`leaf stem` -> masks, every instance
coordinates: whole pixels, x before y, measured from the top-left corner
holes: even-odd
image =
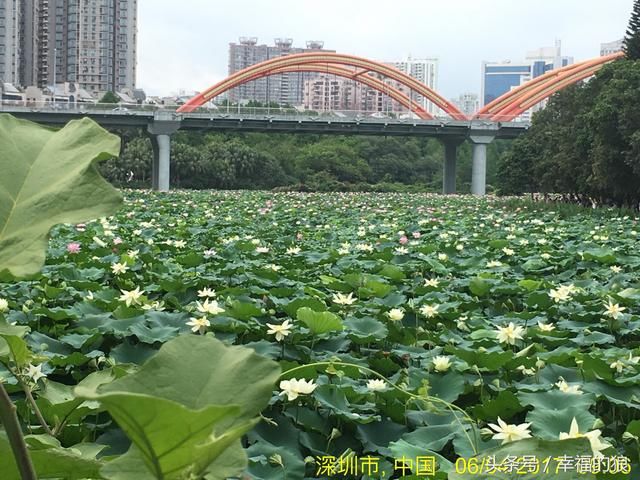
[[[20,382],[22,386],[27,399],[33,410],[39,422],[45,431],[48,435],[55,436],[54,434],[48,425],[36,403],[32,395],[31,390],[28,385],[24,384],[25,383]]]
[[[0,419],[5,428],[6,433],[16,461],[22,480],[37,480],[37,478],[22,432],[16,413],[16,409],[4,387],[0,381]]]

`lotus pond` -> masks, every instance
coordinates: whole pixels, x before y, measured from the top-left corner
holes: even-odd
[[[234,476],[232,465],[247,463],[242,477],[259,479],[348,478],[634,478],[638,471],[640,426],[640,263],[638,218],[602,210],[564,214],[539,205],[468,197],[396,194],[308,194],[248,192],[172,192],[168,194],[129,191],[118,215],[82,225],[60,225],[52,231],[45,268],[34,280],[0,284],[1,375],[17,404],[34,452],[58,452],[45,460],[50,465],[61,459],[76,465],[75,478],[142,479],[132,466],[111,460],[131,451],[132,426],[105,410],[116,394],[98,396],[96,386],[116,380],[132,391],[145,383],[145,368],[165,369],[163,380],[152,387],[178,402],[181,395],[199,396],[189,410],[172,410],[163,431],[168,437],[207,421],[207,395],[191,391],[215,370],[220,391],[237,392],[259,382],[259,372],[245,375],[242,363],[187,349],[173,351],[174,368],[156,352],[177,337],[211,336],[228,345],[240,345],[279,364],[282,374],[265,373],[262,379],[273,392],[258,424],[246,426],[241,449],[232,446],[203,478]],[[170,441],[157,432],[146,432],[150,443]],[[209,431],[186,446],[194,453]],[[163,472],[158,478],[200,478]],[[156,417],[167,413],[154,403]],[[22,395],[26,384],[33,398]],[[3,439],[0,456],[9,449]]]

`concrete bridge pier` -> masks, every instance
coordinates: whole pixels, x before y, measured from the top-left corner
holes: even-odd
[[[447,138],[441,141],[443,142],[445,153],[443,168],[443,194],[456,194],[456,173],[457,151],[458,147],[465,140],[462,138]]]
[[[486,177],[487,155],[487,146],[495,139],[496,135],[495,128],[486,128],[479,131],[474,131],[473,126],[469,138],[472,143],[472,179],[471,192],[473,195],[482,196],[486,194]]]
[[[171,113],[167,112],[155,112],[153,121],[147,125],[147,131],[151,138],[154,156],[152,166],[152,189],[156,191],[165,192],[169,191],[170,185],[171,135],[177,131],[180,127],[180,121],[175,119]]]

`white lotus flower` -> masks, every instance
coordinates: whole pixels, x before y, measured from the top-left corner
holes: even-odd
[[[201,290],[198,290],[198,297],[214,297],[216,296],[215,291],[216,290],[206,287]]]
[[[5,299],[4,298],[0,298],[0,312],[4,312],[8,311],[9,307],[8,301]]]
[[[276,338],[276,341],[281,341],[292,332],[291,331],[293,325],[290,320],[286,320],[280,325],[266,323],[270,330],[267,330],[267,334],[275,334]]]
[[[317,385],[313,383],[313,380],[308,381],[304,379],[297,380],[293,378],[289,380],[284,380],[280,382],[280,389],[282,390],[282,394],[286,394],[289,401],[295,400],[299,395],[303,395],[310,394],[314,391]]]
[[[538,321],[538,328],[542,331],[548,332],[552,331],[556,328],[555,325],[542,322]]]
[[[403,319],[404,317],[404,311],[401,309],[397,308],[393,308],[388,312],[387,313],[388,318],[393,321],[399,321]]]
[[[113,263],[111,266],[111,269],[114,275],[119,275],[123,273],[127,273],[128,267],[126,263]]]
[[[137,286],[136,289],[131,291],[121,290],[122,294],[119,298],[120,301],[125,302],[126,306],[128,307],[132,305],[136,305],[141,304],[140,299],[144,292],[144,290],[140,290]]]
[[[219,308],[218,301],[214,300],[210,302],[208,298],[201,304],[200,302],[196,301],[197,310],[201,313],[215,315],[221,313],[226,311],[220,307]]]
[[[502,444],[508,443],[528,438],[531,438],[531,433],[529,429],[530,423],[525,423],[518,425],[512,424],[508,424],[498,417],[498,425],[493,424],[489,424],[490,428],[497,432],[492,438],[498,440],[502,440]]]
[[[203,334],[205,332],[206,328],[210,326],[210,321],[206,317],[198,318],[192,317],[186,324],[192,327],[191,329],[194,333],[199,331],[200,334]]]
[[[369,390],[376,391],[382,391],[386,389],[387,385],[385,381],[380,379],[372,379],[367,382],[367,387]]]
[[[497,338],[500,343],[506,343],[511,345],[515,345],[515,341],[519,339],[523,339],[523,334],[525,333],[525,329],[523,327],[519,326],[516,327],[513,322],[510,322],[508,326],[504,327],[497,327]]]
[[[207,259],[212,257],[216,255],[218,253],[213,249],[208,249],[203,252],[203,255],[206,260]]]
[[[451,366],[451,363],[448,356],[437,356],[432,359],[434,366],[435,370],[439,372],[444,372],[448,370]]]
[[[353,293],[351,292],[347,295],[343,295],[345,294],[339,293],[333,294],[332,299],[333,302],[337,304],[344,305],[350,305],[357,301],[357,299],[353,297]]]
[[[609,300],[608,304],[605,304],[606,310],[605,314],[616,320],[621,316],[623,311],[627,309],[624,307],[620,307],[619,304],[613,304],[611,300]]]
[[[564,302],[570,299],[570,295],[569,291],[565,288],[559,287],[561,288],[555,289],[551,289],[549,293],[549,297],[554,300],[555,303],[559,303]]]
[[[616,360],[616,361],[610,364],[610,368],[614,369],[618,372],[616,373],[622,373],[623,370],[625,366],[625,364],[619,360]]]
[[[40,365],[35,366],[29,362],[28,367],[26,374],[34,383],[38,381],[39,379],[44,378],[47,376],[42,371],[43,364],[38,364]]]
[[[435,317],[438,313],[438,311],[439,305],[425,305],[420,308],[420,313],[426,317],[431,318]]]
[[[593,430],[583,434],[579,432],[579,427],[576,418],[574,417],[571,424],[569,433],[562,432],[558,435],[560,440],[586,437],[589,440],[592,450],[594,458],[602,458],[605,456],[600,452],[610,447],[611,446],[600,439],[601,434],[601,430]]]
[[[561,391],[565,393],[572,394],[582,394],[581,387],[578,385],[570,385],[562,378],[560,378],[558,382],[555,384],[558,388]]]

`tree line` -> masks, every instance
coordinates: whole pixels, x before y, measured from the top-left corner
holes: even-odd
[[[435,139],[412,137],[385,137],[290,134],[179,132],[172,136],[171,157],[171,185],[176,188],[205,189],[268,189],[279,188],[306,191],[441,191],[442,185],[443,145]],[[101,171],[106,178],[118,186],[150,188],[151,166],[153,155],[150,139],[144,133],[131,130],[117,130],[123,141],[121,155],[101,164]],[[471,180],[471,145],[464,144],[459,148],[458,173],[458,191],[469,192]],[[507,148],[504,142],[497,142],[489,148],[489,184],[496,178],[496,161],[499,153]]]

